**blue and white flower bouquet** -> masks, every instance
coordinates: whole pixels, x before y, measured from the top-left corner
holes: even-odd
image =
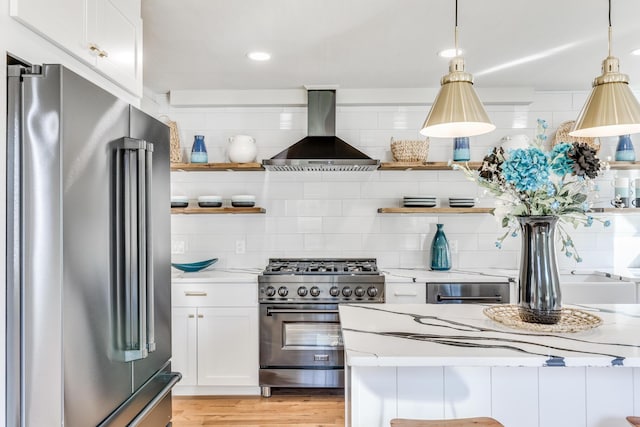
[[[545,133],[548,126],[544,120],[538,119],[535,141],[527,148],[511,149],[505,152],[502,148],[494,148],[483,160],[478,170],[472,170],[466,165],[453,165],[453,169],[462,169],[468,178],[486,189],[497,198],[494,214],[502,219],[502,227],[509,230],[497,239],[496,246],[500,248],[504,239],[510,235],[514,237],[518,236],[519,224],[516,217],[523,216],[556,216],[560,219],[557,227],[562,244],[562,250],[567,257],[572,257],[578,262],[582,261],[565,226],[570,225],[576,228],[581,225],[590,227],[595,220],[602,222],[605,227],[610,225],[609,221],[595,218],[589,213],[598,189],[594,180],[601,171],[609,167],[606,163],[599,160],[594,149],[583,143],[559,143],[547,152],[544,148],[547,137]]]

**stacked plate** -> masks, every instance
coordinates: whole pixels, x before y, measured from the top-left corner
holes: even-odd
[[[432,196],[405,196],[403,199],[403,207],[436,207],[436,197]]]
[[[189,200],[187,196],[171,196],[171,207],[174,208],[185,208],[188,206]]]
[[[251,195],[233,195],[231,198],[231,203],[233,207],[254,207],[255,203],[255,196]]]
[[[221,207],[222,205],[222,197],[217,195],[205,195],[203,196],[199,196],[198,199],[198,205],[201,207]]]
[[[473,198],[449,198],[449,206],[453,208],[469,208],[473,207],[475,203],[475,199]]]

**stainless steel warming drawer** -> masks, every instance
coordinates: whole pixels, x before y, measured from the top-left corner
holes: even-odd
[[[426,302],[439,304],[450,303],[458,304],[465,303],[509,303],[511,296],[511,289],[513,282],[509,280],[504,281],[486,282],[426,282]]]

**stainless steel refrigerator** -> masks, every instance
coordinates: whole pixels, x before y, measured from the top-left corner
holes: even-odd
[[[7,427],[167,426],[171,424],[171,389],[181,376],[171,371],[169,130],[166,126],[60,65],[8,66],[7,229]]]

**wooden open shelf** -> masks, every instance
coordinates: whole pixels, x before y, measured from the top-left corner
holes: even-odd
[[[447,162],[383,162],[380,166],[379,170],[452,170],[451,164]],[[480,168],[481,162],[467,162],[471,169],[475,169]],[[452,164],[466,164],[463,162],[455,162]]]
[[[418,213],[435,214],[475,214],[492,213],[495,208],[454,208],[448,207],[434,208],[402,207],[395,208],[379,208],[377,213],[394,214],[414,214]]]
[[[174,214],[263,214],[267,211],[263,208],[259,207],[229,207],[211,208],[189,207],[184,208],[171,208],[171,213]]]
[[[616,170],[635,170],[640,169],[640,162],[633,162],[615,161],[611,161],[610,163],[609,161],[610,168]]]
[[[171,170],[174,171],[264,171],[264,169],[260,163],[254,163],[252,163],[181,163],[171,163]]]
[[[597,213],[606,213],[627,214],[640,214],[640,208],[636,208],[632,206],[628,208],[593,208],[590,212]]]

